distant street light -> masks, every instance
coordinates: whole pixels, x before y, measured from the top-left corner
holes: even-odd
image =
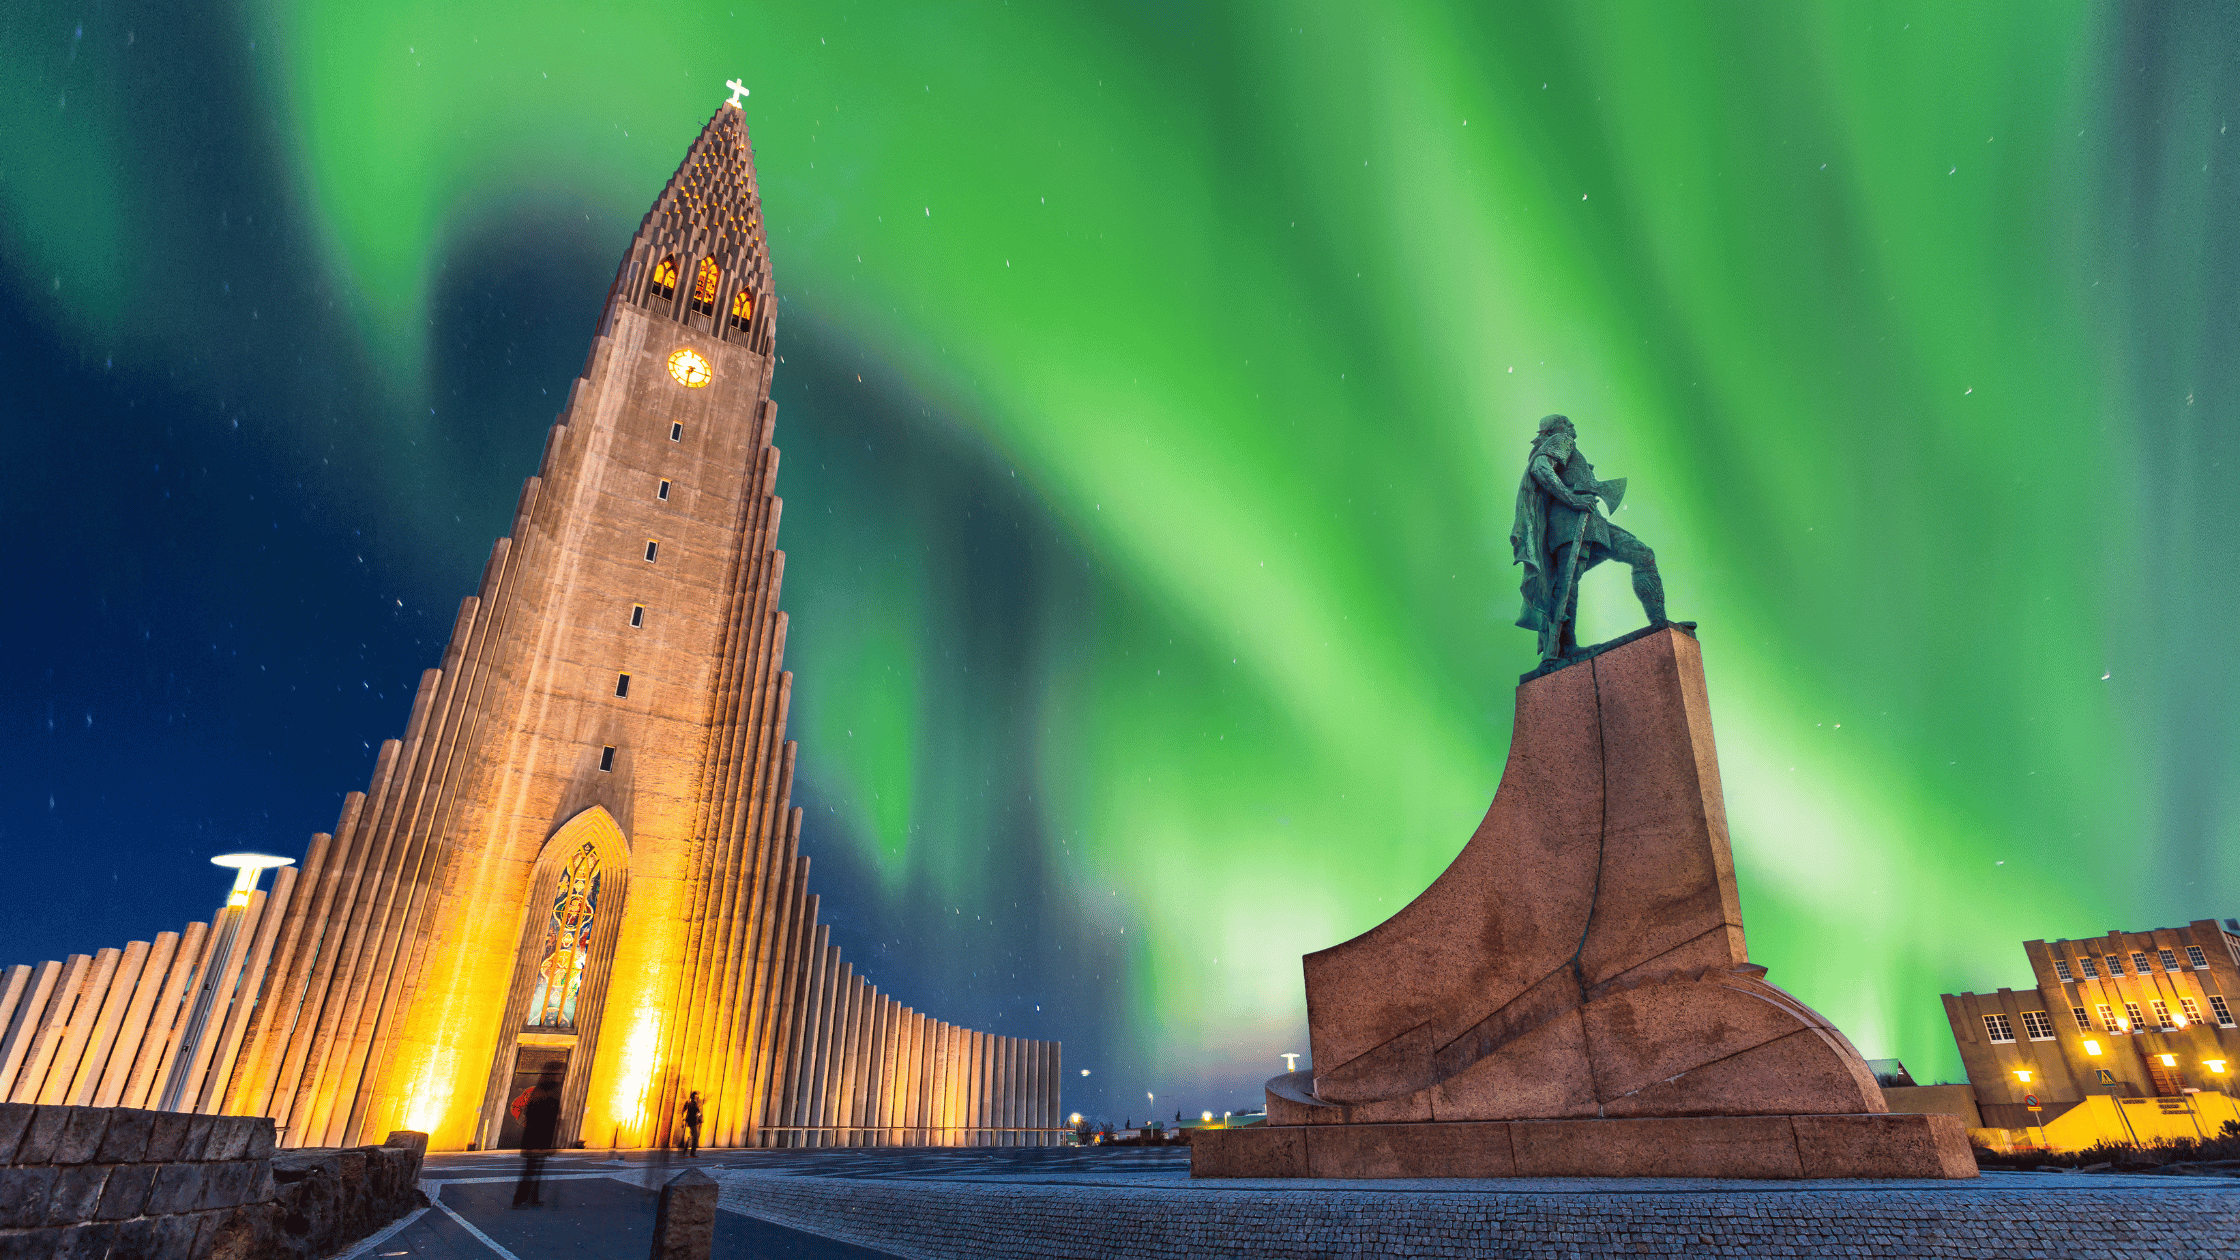
[[[1278,1055],[1286,1061],[1286,1072],[1296,1072],[1296,1060],[1302,1055],[1297,1052],[1288,1052]]]
[[[236,869],[236,877],[220,916],[215,942],[201,976],[199,986],[156,1109],[168,1111],[196,1111],[199,1099],[186,1097],[188,1081],[196,1079],[206,1064],[200,1046],[221,988],[235,980],[231,965],[242,924],[262,870],[292,865],[295,859],[252,853],[234,853],[211,858],[212,864]]]

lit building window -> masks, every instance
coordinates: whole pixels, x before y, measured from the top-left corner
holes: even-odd
[[[2168,1028],[2172,1023],[2170,1012],[2167,1003],[2161,999],[2153,999],[2151,1003],[2156,1019],[2157,1026]]]
[[[2092,1025],[2085,1007],[2072,1007],[2073,1016],[2080,1029],[2089,1031]]]
[[[2182,1018],[2187,1024],[2200,1023],[2201,1017],[2198,1005],[2191,997],[2182,997],[2179,999]]]
[[[695,313],[713,314],[720,284],[721,269],[712,258],[702,260],[697,271],[696,280],[691,301],[691,308]]]
[[[1982,1016],[1989,1040],[1996,1043],[2009,1043],[2016,1041],[2008,1016],[2003,1013],[1993,1013]]]
[[[2124,1006],[2128,1019],[2128,1027],[2132,1029],[2138,1029],[2145,1026],[2145,1021],[2139,1006],[2136,1002],[2125,1002]]]
[[[2159,949],[2158,954],[2164,971],[2175,971],[2179,969],[2174,950],[2170,949]]]
[[[2219,1025],[2230,1027],[2234,1025],[2234,1021],[2224,998],[2217,995],[2211,995],[2207,998]]]
[[[2054,1030],[2047,1012],[2023,1012],[2022,1017],[2026,1031],[2031,1041],[2054,1039]]]
[[[2106,1004],[2098,1004],[2097,1008],[2103,1030],[2112,1033],[2121,1031],[2121,1026],[2110,1005]]]
[[[527,1024],[532,1027],[572,1028],[594,926],[601,874],[595,846],[587,842],[573,855],[560,875],[544,939],[544,949],[531,999]]]
[[[2118,955],[2112,954],[2105,956],[2108,972],[2111,977],[2119,977],[2125,974],[2122,961]]]
[[[2187,946],[2186,950],[2190,963],[2194,969],[2206,969],[2208,965],[2206,954],[2200,946]]]
[[[2057,976],[2061,981],[2067,982],[2074,981],[2069,961],[2065,958],[2056,958],[2053,963]]]
[[[673,299],[678,278],[678,267],[676,257],[672,255],[664,258],[657,264],[653,271],[649,288],[649,295],[666,300]]]
[[[2083,956],[2078,960],[2082,974],[2087,978],[2098,978],[2098,971],[2094,960],[2089,956]]]
[[[750,290],[742,289],[735,296],[732,303],[729,316],[732,327],[745,330],[752,321],[754,305],[753,296]]]

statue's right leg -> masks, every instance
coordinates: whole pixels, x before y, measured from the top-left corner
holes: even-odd
[[[1632,585],[1650,626],[1665,625],[1666,616],[1664,591],[1653,551],[1628,532],[1613,526],[1610,530],[1609,557],[1628,565],[1631,570]]]

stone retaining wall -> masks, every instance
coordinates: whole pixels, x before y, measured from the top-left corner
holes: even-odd
[[[0,1260],[226,1260],[322,1256],[424,1202],[416,1184],[425,1137],[417,1134],[392,1134],[392,1148],[287,1152],[276,1168],[273,1124],[269,1118],[198,1115],[133,1109],[0,1104]]]
[[[1015,1184],[941,1184],[740,1174],[718,1169],[722,1207],[796,1229],[917,1260],[991,1256],[1129,1260],[1217,1256],[1226,1258],[1607,1256],[1664,1255],[1778,1257],[2239,1257],[2240,1192],[1910,1190],[1689,1192],[1681,1181],[1670,1192],[1596,1195],[1573,1193],[1133,1188]]]

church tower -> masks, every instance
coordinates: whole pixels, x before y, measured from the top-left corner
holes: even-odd
[[[687,1091],[707,1101],[709,1145],[1041,1143],[1058,1123],[1058,1046],[956,1029],[901,1006],[854,973],[828,942],[798,849],[803,813],[789,804],[796,746],[785,737],[789,698],[776,478],[773,284],[747,128],[736,102],[718,108],[629,242],[584,364],[475,595],[463,601],[442,665],[423,674],[403,738],[383,743],[368,790],[348,796],[333,834],[314,835],[298,875],[259,897],[238,993],[205,1079],[182,1091],[189,1109],[273,1116],[290,1147],[377,1142],[392,1128],[428,1131],[437,1150],[518,1145],[508,1103],[554,1064],[562,1076],[562,1144],[644,1146],[668,1141]]]

